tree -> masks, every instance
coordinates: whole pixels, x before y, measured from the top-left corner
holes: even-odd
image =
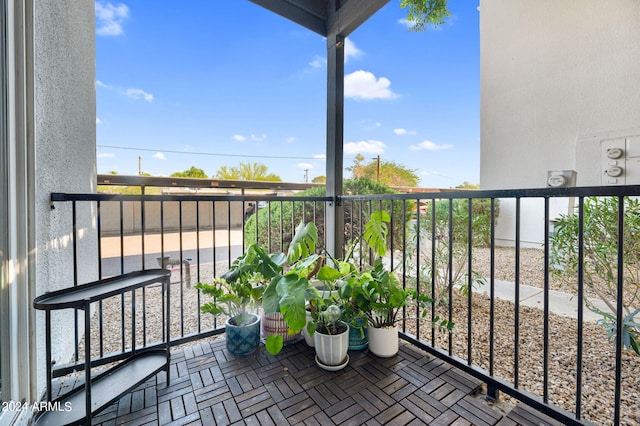
[[[278,175],[271,173],[267,173],[268,168],[266,165],[259,163],[249,163],[241,162],[239,166],[235,167],[231,167],[223,166],[218,170],[214,176],[219,179],[251,181],[264,181],[281,182],[282,180]]]
[[[380,161],[377,158],[366,164],[363,164],[365,157],[358,153],[354,161],[354,165],[348,169],[352,174],[353,179],[365,178],[376,181],[388,186],[408,186],[413,187],[417,186],[420,179],[415,170],[409,169],[402,165],[391,161]],[[378,166],[379,168],[379,180],[378,177]]]
[[[427,26],[437,27],[445,22],[446,18],[450,17],[451,15],[447,7],[447,0],[401,0],[400,7],[403,8],[408,8],[407,20],[414,25],[409,29],[412,31],[424,31]]]
[[[204,178],[204,179],[208,178],[207,174],[201,169],[197,168],[193,165],[191,168],[182,172],[176,172],[170,175],[172,177],[195,178]]]
[[[326,183],[326,176],[317,176],[312,179],[312,183]]]
[[[457,186],[456,185],[456,189],[480,189],[480,185],[478,184],[473,184],[469,182],[465,181],[463,183]]]

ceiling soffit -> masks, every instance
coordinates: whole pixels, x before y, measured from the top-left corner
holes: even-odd
[[[249,0],[252,2],[263,7],[316,33],[325,37],[334,36],[346,37],[368,19],[381,8],[389,2],[389,0],[262,0]]]

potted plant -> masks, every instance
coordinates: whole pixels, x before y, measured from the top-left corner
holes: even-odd
[[[409,303],[415,304],[423,317],[427,314],[426,308],[430,305],[431,299],[427,294],[420,294],[415,290],[405,289],[395,273],[386,269],[382,258],[386,253],[386,238],[388,230],[387,225],[390,221],[389,215],[383,211],[372,213],[371,218],[365,226],[365,239],[376,256],[373,266],[370,270],[362,272],[360,279],[349,281],[350,286],[345,286],[341,292],[341,297],[349,299],[354,309],[367,319],[368,327],[368,348],[375,355],[383,357],[390,357],[398,353],[398,333],[397,324],[401,310]],[[436,317],[433,322],[439,322],[439,326],[450,330],[454,323]]]
[[[227,319],[225,326],[227,350],[232,353],[241,355],[253,352],[260,343],[260,317],[254,312],[260,304],[265,287],[265,283],[275,276],[279,274],[283,260],[281,256],[269,256],[258,246],[254,244],[248,247],[247,251],[233,262],[230,269],[220,277],[214,279],[212,283],[199,283],[194,287],[214,299],[200,306],[202,313],[209,313],[215,316],[226,315]]]
[[[322,250],[329,259],[333,266],[324,263],[325,256],[316,253],[317,248],[322,248],[318,240],[317,229],[313,221],[306,224],[302,223],[297,227],[287,252],[285,266],[281,274],[273,278],[265,289],[263,296],[263,307],[266,316],[279,312],[289,326],[288,336],[298,333],[304,329],[308,321],[306,306],[307,301],[321,298],[320,292],[315,285],[314,277],[325,283],[334,283],[332,287],[337,287],[336,283],[343,283],[347,280],[357,276],[357,268],[352,260],[355,247],[359,240],[353,243],[345,260],[334,259],[323,247]],[[269,335],[265,342],[267,350],[272,354],[278,354],[284,345],[286,335]],[[310,335],[306,333],[305,338],[310,339]],[[369,241],[376,240],[370,236]],[[329,298],[336,299],[335,295]],[[312,342],[307,340],[311,347]]]
[[[368,348],[368,331],[367,316],[360,308],[351,297],[352,292],[350,291],[358,280],[362,278],[358,277],[350,278],[339,291],[339,298],[342,304],[343,311],[342,316],[343,321],[348,324],[349,330],[349,350],[362,350]]]
[[[349,363],[349,358],[347,353],[349,344],[349,329],[347,324],[341,320],[342,314],[342,306],[322,298],[318,298],[309,302],[312,319],[307,325],[306,330],[309,334],[313,336],[316,353],[316,363],[323,369],[334,371],[344,368]]]
[[[263,294],[263,306],[265,315],[279,314],[287,325],[289,331],[285,334],[271,334],[266,338],[265,345],[268,352],[275,355],[281,351],[287,336],[295,335],[301,332],[307,323],[306,312],[306,301],[319,298],[318,290],[310,283],[310,279],[316,275],[322,264],[321,256],[315,253],[317,239],[317,228],[313,222],[305,224],[301,223],[297,228],[286,255],[282,254],[284,267],[281,272],[271,279]]]

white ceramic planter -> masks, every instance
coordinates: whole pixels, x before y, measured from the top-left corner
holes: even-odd
[[[381,357],[391,357],[397,354],[399,349],[399,345],[398,330],[397,326],[378,328],[369,326],[368,329],[369,347],[369,351],[375,355]]]
[[[314,347],[315,345],[313,336],[309,335],[305,324],[305,327],[302,332],[304,336],[306,344],[311,347]],[[311,314],[308,310],[306,313],[306,317],[307,325],[312,319]]]
[[[319,295],[322,299],[329,300],[337,300],[338,296],[338,290],[329,290],[321,289],[325,287],[325,283],[321,281],[316,279],[311,279],[311,285],[315,287],[318,291]]]
[[[317,362],[318,362],[320,366],[334,367],[339,366],[342,368],[348,363],[347,355],[349,340],[349,333],[348,326],[345,324],[345,330],[342,334],[332,335],[322,334],[316,331],[313,336],[315,345]]]

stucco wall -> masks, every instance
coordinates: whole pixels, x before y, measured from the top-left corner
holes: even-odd
[[[73,265],[71,211],[71,204],[57,204],[52,210],[49,200],[51,192],[90,192],[95,190],[96,173],[95,136],[96,111],[95,100],[95,45],[94,2],[87,0],[36,0],[34,8],[34,97],[35,161],[36,213],[36,295],[73,285],[74,270]],[[92,211],[78,208],[78,231],[81,236],[78,240],[79,265],[78,274],[79,284],[97,279],[95,224]],[[72,342],[73,322],[70,315],[54,315],[55,356],[59,361],[68,362],[68,344]],[[38,387],[44,387],[44,376],[44,315],[39,312],[37,317],[38,367]]]
[[[601,140],[611,137],[623,137],[639,134],[640,114],[640,0],[562,0],[515,1],[511,0],[480,0],[481,60],[481,189],[528,188],[546,186],[547,170],[576,170],[578,186],[601,185]],[[498,225],[499,238],[513,238],[512,223],[506,219],[512,215],[506,205]],[[541,240],[541,224],[535,223],[535,229],[522,229],[534,240]]]
[[[604,2],[597,0],[539,0],[535,1],[481,0],[480,7],[481,55],[481,186],[486,189],[503,188],[544,187],[547,170],[577,169],[577,185],[599,184],[582,169],[601,165],[576,164],[576,149],[594,149],[577,146],[577,141],[592,135],[631,129],[640,125],[640,85],[638,81],[640,62],[640,3],[636,0],[615,0]]]

